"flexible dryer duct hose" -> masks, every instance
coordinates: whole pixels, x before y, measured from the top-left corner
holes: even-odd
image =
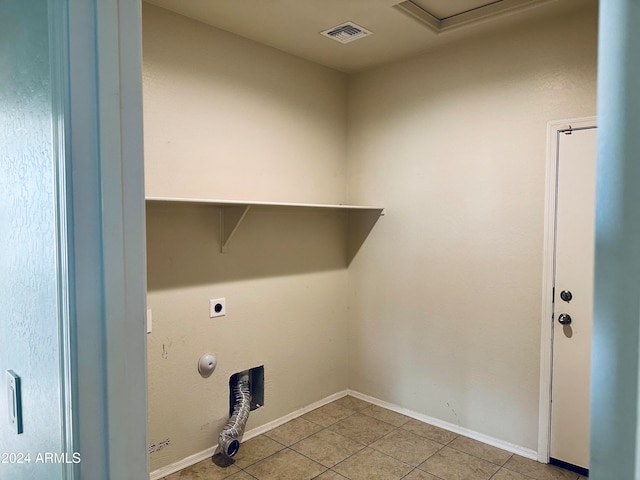
[[[248,376],[244,376],[233,386],[234,398],[234,406],[232,414],[228,422],[220,434],[218,442],[221,454],[225,457],[229,459],[236,455],[240,447],[240,440],[243,434],[245,426],[249,416],[251,400],[251,396]]]

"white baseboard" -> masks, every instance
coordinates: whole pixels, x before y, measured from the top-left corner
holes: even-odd
[[[373,404],[407,416],[423,422],[473,439],[504,450],[537,461],[538,456],[536,451],[494,438],[478,432],[406,409],[353,390],[345,390],[329,396],[325,398],[268,423],[245,432],[242,441],[244,442],[286,423],[311,411],[345,396],[350,395]],[[215,454],[218,445],[212,447],[156,470],[150,473],[150,480],[158,480],[208,458]]]
[[[423,422],[473,439],[518,455],[534,460],[538,460],[538,456],[536,451],[494,438],[478,432],[447,422],[412,411],[361,393],[353,390],[347,390],[347,394],[373,404],[393,411],[407,416]]]
[[[150,473],[150,480],[158,480],[181,470],[213,456],[218,446],[216,444],[215,446],[187,457],[177,462],[165,466]]]
[[[305,414],[315,409],[332,402],[347,395],[347,390],[345,390],[331,395],[321,400],[295,411],[280,418],[250,430],[243,434],[242,443],[251,439]],[[177,462],[165,466],[150,473],[150,480],[158,480],[213,456],[216,452],[218,445],[216,445],[207,449],[185,458]]]

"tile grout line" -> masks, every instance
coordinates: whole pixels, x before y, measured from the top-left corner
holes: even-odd
[[[432,476],[436,479],[439,480],[443,480],[442,478],[435,475],[429,472],[427,472],[424,470],[417,468],[419,467],[414,467],[414,469],[407,473],[405,476],[401,477],[401,479],[399,480],[403,480],[405,479],[412,473],[417,470],[420,472],[427,473],[427,474]]]
[[[301,453],[294,450],[289,446],[284,445],[283,444],[284,448],[244,468],[248,468],[258,464],[286,450],[290,450],[293,453],[301,456],[321,466],[325,470],[318,475],[316,477],[326,472],[331,467],[327,467],[317,461],[312,459]],[[243,468],[240,469],[254,478],[258,478],[252,475]],[[280,442],[276,442],[281,444]],[[307,438],[309,437],[304,437]]]
[[[503,468],[506,463],[512,458],[514,454],[510,454],[509,458],[502,464],[497,463],[491,461],[487,459],[471,453],[465,451],[450,445],[450,444],[445,445],[445,446],[452,449],[470,456],[483,460],[492,464],[501,467],[499,468]],[[468,437],[463,437],[466,438],[470,438]],[[496,448],[498,447],[494,447],[492,448]],[[454,441],[450,442],[451,443]]]
[[[424,471],[417,466],[413,466],[394,456],[387,453],[383,452],[371,446],[381,439],[401,429],[408,432],[438,444],[443,445],[437,451],[430,455],[422,462],[419,464],[422,464],[430,459],[444,448],[447,447],[459,452],[487,462],[500,468],[496,472],[496,473],[502,469],[504,465],[513,455],[511,453],[509,457],[502,465],[470,453],[451,446],[452,443],[457,439],[461,437],[468,438],[458,434],[448,442],[443,444],[432,439],[403,428],[411,420],[409,420],[401,425],[395,425],[379,418],[375,416],[364,413],[364,410],[367,410],[376,405],[372,404],[368,406],[357,410],[350,409],[354,412],[341,419],[302,439],[300,441],[310,437],[323,430],[328,430],[352,441],[357,442],[356,440],[337,433],[329,428],[359,413],[363,415],[391,426],[395,428],[394,429],[369,444],[365,444],[365,448],[369,448],[402,463],[409,465],[413,468],[405,477],[416,469]],[[327,468],[332,469],[344,462],[359,452],[356,452],[333,466]],[[306,420],[312,423],[319,425],[311,420]],[[306,458],[312,459],[303,454],[301,454]],[[496,447],[492,447],[502,451],[505,451]],[[300,453],[295,450],[291,449],[296,453]],[[496,474],[494,473],[491,478]],[[295,443],[291,445],[292,447]]]
[[[422,472],[424,472],[437,478],[440,478],[427,471],[419,467],[445,448],[449,448],[458,452],[481,460],[498,467],[498,470],[489,478],[493,478],[504,466],[514,454],[510,454],[509,458],[502,464],[496,463],[479,456],[464,451],[451,445],[455,440],[461,437],[465,438],[469,438],[462,435],[455,434],[457,435],[447,443],[443,444],[432,439],[403,428],[406,423],[399,426],[392,425],[396,428],[389,432],[370,444],[366,446],[378,452],[403,463],[407,463],[390,454],[383,452],[372,446],[381,439],[401,429],[408,432],[442,446],[435,452],[430,455],[422,462],[419,465],[415,466],[407,464],[414,468],[401,478],[404,478],[416,469]],[[374,417],[370,417],[385,423],[389,423]],[[497,447],[488,446],[509,453]]]
[[[330,405],[340,400],[339,399],[317,408],[298,417],[320,429],[300,438],[288,445],[268,435],[269,433],[294,420],[290,420],[284,424],[262,433],[265,438],[283,448],[243,467],[238,467],[239,472],[235,472],[224,478],[228,478],[242,471],[252,479],[260,480],[246,470],[271,458],[287,450],[321,467],[324,470],[313,478],[316,478],[330,471],[341,477],[348,478],[334,469],[355,456],[362,453],[367,448],[393,460],[405,465],[411,469],[399,479],[404,479],[417,470],[432,475],[436,480],[441,478],[419,467],[431,459],[445,448],[449,448],[454,451],[481,460],[499,468],[486,480],[491,480],[503,470],[521,475],[527,479],[536,480],[535,478],[505,466],[516,455],[493,445],[489,445],[470,437],[452,432],[456,435],[448,442],[443,443],[405,428],[411,420],[442,430],[440,427],[415,419],[408,420],[399,426],[363,412],[377,405],[367,402],[366,406],[357,409],[348,407],[341,403],[335,404],[350,413],[328,425],[324,425],[302,417],[312,412]],[[324,431],[328,431],[363,447],[330,467],[325,465],[303,453],[297,451],[292,447]],[[441,446],[439,448],[416,466],[406,462],[395,456],[372,446],[379,441],[401,430]],[[386,433],[367,444],[331,429],[337,425],[357,415],[383,424],[393,428]],[[469,439],[478,443],[509,454],[509,458],[502,464],[496,463],[452,445],[460,437]],[[580,480],[580,475],[574,472],[569,472],[576,476],[566,480]],[[405,417],[402,413],[376,406]],[[332,420],[336,417],[328,415],[328,419]],[[166,476],[160,480],[167,480]]]

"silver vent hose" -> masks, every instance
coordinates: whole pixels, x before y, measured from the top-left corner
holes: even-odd
[[[218,442],[221,454],[228,459],[232,459],[237,453],[240,447],[240,440],[244,432],[244,429],[249,416],[251,400],[251,396],[248,376],[244,376],[233,386],[234,398],[234,405],[232,414],[228,422],[220,434]]]

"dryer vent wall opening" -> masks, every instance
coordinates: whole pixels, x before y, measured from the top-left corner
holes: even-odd
[[[239,452],[240,444],[249,415],[250,411],[262,406],[264,397],[264,368],[261,366],[232,375],[229,382],[230,388],[230,419],[220,434],[218,444],[221,455],[230,460]],[[253,393],[255,390],[255,398]]]
[[[252,411],[264,405],[264,366],[259,366],[232,375],[229,380],[229,415],[232,416],[236,402],[233,388],[243,376],[248,376],[249,386],[251,398],[250,405],[250,410]]]

